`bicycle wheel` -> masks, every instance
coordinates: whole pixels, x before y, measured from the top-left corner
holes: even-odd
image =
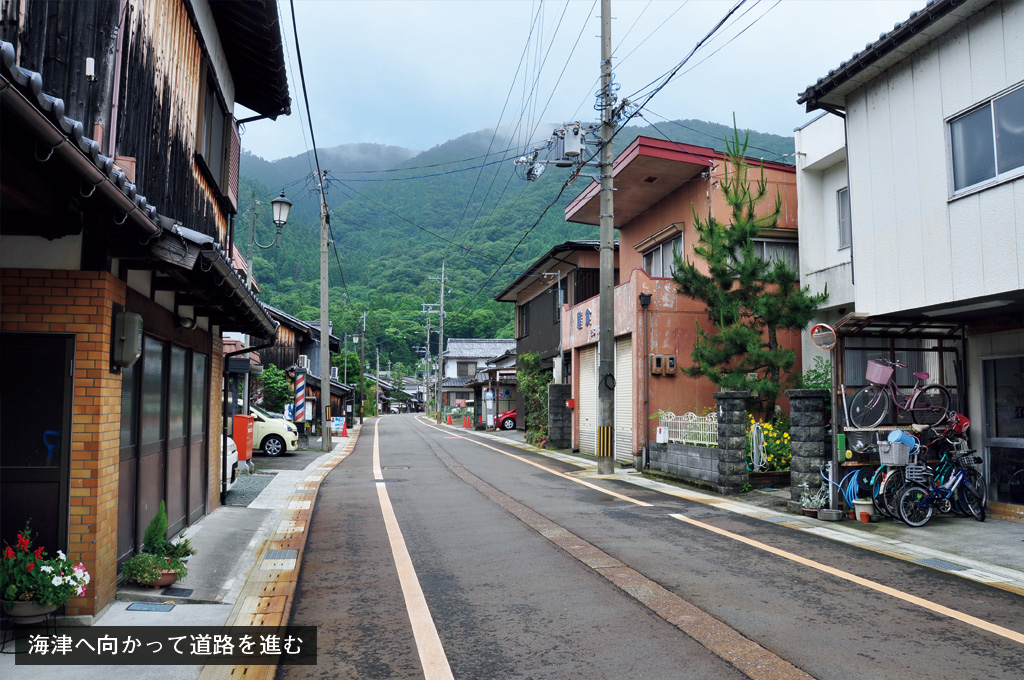
[[[964,469],[965,478],[965,482],[969,481],[972,485],[981,502],[983,508],[987,508],[987,485],[982,474],[971,466]],[[960,504],[964,511],[963,514],[972,514],[964,498],[965,494],[959,493]]]
[[[984,521],[986,515],[985,506],[981,495],[970,478],[965,477],[962,483],[962,493],[963,503],[974,518],[979,521]]]
[[[932,517],[934,510],[931,506],[925,504],[930,493],[925,487],[917,484],[906,485],[900,493],[896,504],[899,516],[902,521],[910,526],[919,527],[927,523]]]
[[[903,467],[893,467],[890,472],[886,475],[879,493],[879,500],[875,503],[883,513],[892,518],[899,518],[896,503],[898,496],[906,482],[905,472]]]
[[[932,384],[925,387],[909,406],[915,423],[933,426],[943,423],[948,416],[951,402],[950,394],[944,386]]]
[[[889,404],[889,398],[884,388],[876,385],[870,385],[858,391],[852,399],[849,409],[850,419],[855,427],[868,428],[877,426],[886,416]]]

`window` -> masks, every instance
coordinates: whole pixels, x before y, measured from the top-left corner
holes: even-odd
[[[839,232],[839,248],[841,249],[850,247],[852,243],[852,226],[850,200],[848,187],[844,187],[837,192],[837,212]]]
[[[970,112],[950,121],[950,130],[954,191],[957,192],[991,180],[998,180],[1024,174],[1024,87],[1019,86],[1015,89],[996,97]]]
[[[789,240],[756,238],[753,243],[754,255],[768,262],[781,261],[794,271],[799,273],[798,242]]]
[[[525,337],[529,335],[529,303],[517,307],[517,338]]]
[[[469,362],[459,361],[457,364],[457,373],[458,377],[470,377],[475,376],[477,370],[477,366],[476,362]]]
[[[648,250],[643,253],[643,267],[646,272],[653,277],[670,277],[675,273],[674,261],[676,256],[682,253],[683,243],[683,234],[678,235]]]

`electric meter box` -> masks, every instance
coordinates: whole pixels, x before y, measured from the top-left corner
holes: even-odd
[[[143,327],[141,314],[131,312],[120,312],[115,315],[112,349],[112,363],[116,366],[123,368],[131,367],[141,355],[142,349]]]

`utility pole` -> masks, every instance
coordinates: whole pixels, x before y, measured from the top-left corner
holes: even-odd
[[[321,203],[320,216],[321,220],[320,257],[320,364],[321,402],[320,407],[323,450],[328,451],[332,450],[329,416],[329,409],[331,401],[330,368],[329,293],[328,245],[329,223],[329,213],[324,190],[323,175],[319,175]]]
[[[439,356],[438,377],[436,387],[437,422],[441,423],[441,383],[443,379],[444,363],[444,316],[445,318],[444,306],[446,282],[445,275],[445,264],[443,261],[440,282],[441,287],[440,302],[439,345]],[[437,277],[428,277],[432,280],[437,280]]]
[[[430,385],[431,359],[431,349],[430,345],[431,339],[431,327],[430,318],[428,315],[427,320],[427,333],[426,356],[426,364],[424,374],[425,391],[424,396],[429,403]],[[428,404],[424,404],[424,410],[428,406]]]
[[[614,133],[613,112],[611,29],[611,0],[601,0],[601,96],[602,106],[600,162],[600,178],[601,182],[600,205],[599,309],[600,315],[599,345],[598,432],[598,473],[607,475],[614,473],[614,286],[614,259],[613,164],[612,137]]]
[[[374,349],[376,349],[376,381],[375,402],[375,406],[378,416],[381,415],[381,402],[380,371],[379,346]]]
[[[359,382],[359,421],[362,425],[364,417],[364,388],[365,382],[364,378],[365,354],[366,336],[365,338],[366,326],[366,312],[363,313],[362,336],[360,346],[360,359]]]

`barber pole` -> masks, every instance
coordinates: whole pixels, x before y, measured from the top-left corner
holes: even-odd
[[[301,371],[297,371],[295,379],[295,398],[294,421],[298,423],[305,423],[305,418],[304,410],[305,402],[306,373]]]

